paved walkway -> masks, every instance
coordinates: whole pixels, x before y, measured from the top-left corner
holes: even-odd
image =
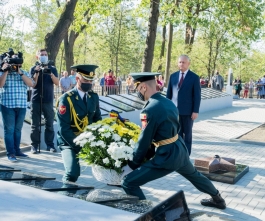
[[[265,220],[265,146],[261,145],[257,145],[245,144],[237,142],[229,142],[231,138],[237,137],[255,128],[265,122],[265,100],[238,100],[233,102],[233,107],[225,109],[200,114],[194,125],[193,142],[191,159],[192,161],[196,158],[217,155],[235,158],[236,162],[249,165],[250,170],[243,178],[233,185],[216,182],[213,183],[221,192],[227,203],[227,209],[222,211],[215,209],[204,207],[200,205],[200,200],[208,195],[201,193],[179,174],[173,173],[165,177],[146,184],[143,188],[148,199],[157,203],[167,198],[179,190],[183,190],[192,213],[200,211],[206,211],[210,213],[223,216],[234,220],[245,221]],[[0,160],[1,164],[12,166],[26,171],[54,177],[61,180],[64,170],[61,158],[60,153],[52,154],[53,153],[42,152],[41,154],[35,155],[30,155],[31,158],[20,160],[16,163],[10,163],[4,156]],[[111,187],[96,181],[92,176],[91,169],[83,164],[81,177],[79,178],[78,183],[118,191],[123,191],[119,188]]]

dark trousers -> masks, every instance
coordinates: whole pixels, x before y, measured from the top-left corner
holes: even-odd
[[[235,91],[235,95],[238,95],[240,99],[240,92],[241,90],[240,89],[236,89]]]
[[[116,94],[116,85],[107,85],[106,88],[107,94],[110,95]]]
[[[155,168],[145,167],[144,165],[139,168],[133,171],[126,176],[124,178],[122,182],[122,186],[124,190],[127,194],[139,197],[139,200],[144,200],[146,198],[143,192],[140,187],[141,186],[149,182],[160,178],[174,171],[175,170],[170,170]],[[188,163],[175,171],[180,174],[192,183],[199,191],[212,195],[216,195],[218,192],[210,180],[196,170],[188,159]]]
[[[21,133],[25,116],[26,112],[26,108],[8,108],[2,105],[0,105],[1,106],[2,114],[2,118],[4,129],[4,140],[6,148],[6,152],[7,156],[18,154],[22,151],[20,149]]]
[[[179,117],[180,129],[179,134],[183,139],[188,150],[190,156],[191,153],[192,139],[192,134],[193,120],[191,119],[191,115],[179,115]]]
[[[217,84],[216,88],[217,90],[222,91],[219,84],[218,86]]]
[[[61,153],[65,170],[65,173],[63,177],[63,181],[69,181],[73,182],[77,181],[77,180],[80,175],[80,171],[79,158],[77,158],[76,153],[74,150],[70,149],[63,149],[59,148],[61,149]]]
[[[54,148],[54,142],[53,144],[54,136],[54,126],[53,128],[54,116],[53,104],[52,102],[50,103],[43,103],[42,106],[42,112],[44,116],[45,120],[45,129],[44,134],[46,146],[50,148]],[[31,145],[35,147],[37,147],[40,143],[39,137],[40,123],[40,113],[41,115],[40,107],[40,103],[32,103],[31,112],[32,119],[31,124],[31,135],[30,133],[31,140]]]

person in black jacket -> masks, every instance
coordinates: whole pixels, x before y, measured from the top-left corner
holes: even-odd
[[[45,142],[47,146],[47,151],[55,152],[57,151],[54,146],[54,129],[53,125],[54,119],[54,111],[53,107],[54,95],[54,85],[59,85],[58,73],[56,68],[48,63],[48,55],[46,49],[40,49],[37,54],[38,60],[35,66],[30,69],[30,74],[32,78],[36,83],[32,90],[32,95],[31,114],[32,118],[31,127],[31,132],[30,136],[31,140],[31,154],[37,154],[37,149],[41,142],[39,138],[40,123],[40,116],[42,112],[45,119],[45,129],[44,134]],[[42,104],[42,111],[40,109]]]

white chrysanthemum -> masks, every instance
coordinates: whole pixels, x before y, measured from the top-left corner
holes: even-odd
[[[108,164],[110,162],[108,158],[107,157],[103,159],[103,163]]]
[[[74,142],[76,145],[80,145],[80,140],[74,140]]]
[[[89,140],[90,142],[95,140],[97,138],[93,135],[92,134],[89,138]]]
[[[96,147],[97,146],[97,142],[91,142],[90,145],[92,147]]]
[[[92,124],[90,125],[89,125],[85,128],[89,130],[94,130],[102,126],[100,125],[102,124]]]
[[[119,159],[120,155],[119,150],[119,146],[116,144],[118,143],[112,142],[108,147],[107,151],[110,155],[112,159],[117,160]]]
[[[103,128],[100,128],[99,130],[98,128],[98,132],[102,133],[103,132],[107,129]]]
[[[128,155],[128,158],[131,162],[133,159],[133,155],[131,154],[132,155]]]
[[[111,133],[109,132],[105,133],[103,135],[101,135],[107,138],[109,138],[111,135]]]
[[[77,137],[72,141],[75,143],[79,142],[79,137]]]
[[[87,138],[89,138],[93,135],[92,132],[86,132],[84,137]]]
[[[120,141],[121,139],[121,137],[117,134],[113,134],[112,137],[115,141]]]
[[[115,161],[115,166],[118,167],[120,167],[122,162],[118,160]]]
[[[85,133],[83,133],[81,134],[74,139],[76,139],[80,141],[84,139],[85,139]]]
[[[103,125],[102,128],[107,130],[111,127],[110,126],[106,125]]]
[[[87,140],[85,139],[83,140],[81,140],[79,144],[82,148],[87,142]]]
[[[121,142],[117,142],[117,145],[120,146],[127,145],[125,143],[120,141]]]
[[[129,142],[130,146],[134,146],[135,144],[135,143],[131,138]]]
[[[97,141],[96,144],[96,145],[104,148],[106,146],[104,142],[100,140],[101,141]]]

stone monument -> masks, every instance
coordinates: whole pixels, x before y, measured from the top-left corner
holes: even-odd
[[[232,91],[233,87],[231,82],[233,77],[233,72],[232,68],[229,68],[227,82],[226,89],[226,93],[230,94],[231,96],[233,93]]]
[[[249,171],[249,167],[246,165],[238,164],[237,165],[234,158],[221,157],[218,155],[213,156],[215,157],[208,157],[204,158],[196,159],[194,165],[196,169],[211,180],[227,183],[234,184],[240,179]]]
[[[195,159],[195,167],[201,167],[206,169],[209,170],[210,174],[211,172],[224,171],[229,171],[236,172],[235,159],[231,158],[222,157],[222,159],[219,155],[215,155],[215,157],[209,157],[201,159]]]

